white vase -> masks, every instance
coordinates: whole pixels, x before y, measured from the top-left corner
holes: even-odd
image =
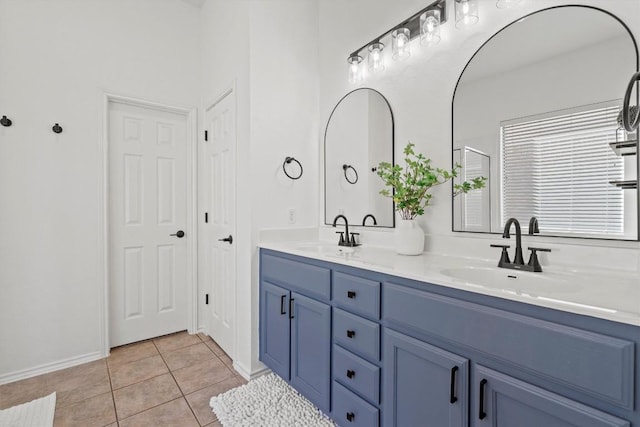
[[[415,220],[411,220],[399,219],[394,232],[394,242],[396,253],[403,255],[419,255],[423,253],[424,249],[424,242],[425,236],[422,229]]]

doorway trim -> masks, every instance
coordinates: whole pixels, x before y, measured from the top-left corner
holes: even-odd
[[[110,205],[109,198],[110,193],[109,182],[110,175],[109,148],[109,104],[113,102],[155,110],[175,113],[185,117],[187,135],[186,139],[187,149],[186,161],[187,181],[187,221],[185,228],[190,237],[187,247],[187,261],[186,265],[187,287],[189,294],[187,300],[187,326],[190,333],[197,332],[197,243],[198,232],[197,224],[197,108],[185,107],[172,105],[135,98],[108,92],[102,92],[101,100],[103,117],[102,142],[103,169],[102,198],[102,249],[103,287],[99,302],[100,332],[101,353],[104,358],[110,354],[109,331],[109,320],[110,268],[109,245],[110,221],[109,209]]]

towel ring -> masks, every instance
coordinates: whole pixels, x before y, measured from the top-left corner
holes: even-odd
[[[356,184],[358,180],[358,174],[356,170],[353,166],[345,164],[343,164],[343,171],[346,181],[351,184]],[[347,170],[349,170],[349,169],[353,170],[353,172],[355,175],[355,180],[350,180],[347,174]]]
[[[628,85],[625,95],[623,104],[622,115],[622,119],[623,125],[627,132],[632,132],[639,128],[640,122],[640,114],[637,109],[640,107],[636,107],[636,112],[635,117],[631,117],[634,115],[630,110],[630,107],[629,107],[631,95],[633,88],[636,83],[636,81],[640,81],[640,72],[636,72],[632,77]]]
[[[62,133],[63,129],[58,123],[54,123],[56,124],[52,127],[52,131],[57,134],[58,134]]]
[[[303,174],[303,168],[301,164],[298,160],[293,157],[286,157],[282,167],[284,172],[287,177],[293,180],[296,180],[300,178]],[[293,176],[288,173],[286,167],[286,165],[292,163],[290,162],[293,162],[297,163],[300,169],[299,175],[297,176]]]

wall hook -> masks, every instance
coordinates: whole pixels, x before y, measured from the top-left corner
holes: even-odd
[[[303,168],[301,164],[298,160],[293,157],[286,157],[284,162],[283,165],[283,170],[286,176],[293,180],[296,180],[300,178],[303,174]],[[297,176],[293,176],[288,173],[286,167],[286,165],[291,164],[289,163],[293,162],[297,163],[300,169],[299,175]]]
[[[54,123],[56,124],[52,127],[52,131],[57,134],[62,133],[63,129],[58,123]]]
[[[5,127],[9,127],[12,125],[12,121],[9,119],[8,119],[4,114],[0,120],[0,124]]]
[[[356,184],[358,181],[358,174],[355,168],[351,165],[343,164],[342,168],[343,168],[344,175],[346,180],[349,184]],[[351,169],[355,175],[355,179],[351,180],[348,175],[347,172],[350,168]]]

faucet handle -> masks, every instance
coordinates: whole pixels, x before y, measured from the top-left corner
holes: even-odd
[[[360,235],[360,233],[351,232],[353,233],[350,233],[351,238],[350,241],[351,246],[354,246],[352,247],[358,246],[358,243],[356,243],[356,240],[355,236]]]
[[[533,272],[543,272],[542,268],[541,264],[540,264],[537,256],[537,252],[551,252],[551,249],[544,248],[528,247],[528,248],[531,252],[531,254],[527,265],[532,268]]]
[[[337,231],[336,234],[340,234],[339,242],[339,246],[343,246],[345,243],[344,232],[340,231]]]
[[[490,247],[497,247],[502,248],[501,257],[498,264],[498,267],[503,267],[506,265],[511,263],[507,250],[511,246],[509,245],[490,244]]]

